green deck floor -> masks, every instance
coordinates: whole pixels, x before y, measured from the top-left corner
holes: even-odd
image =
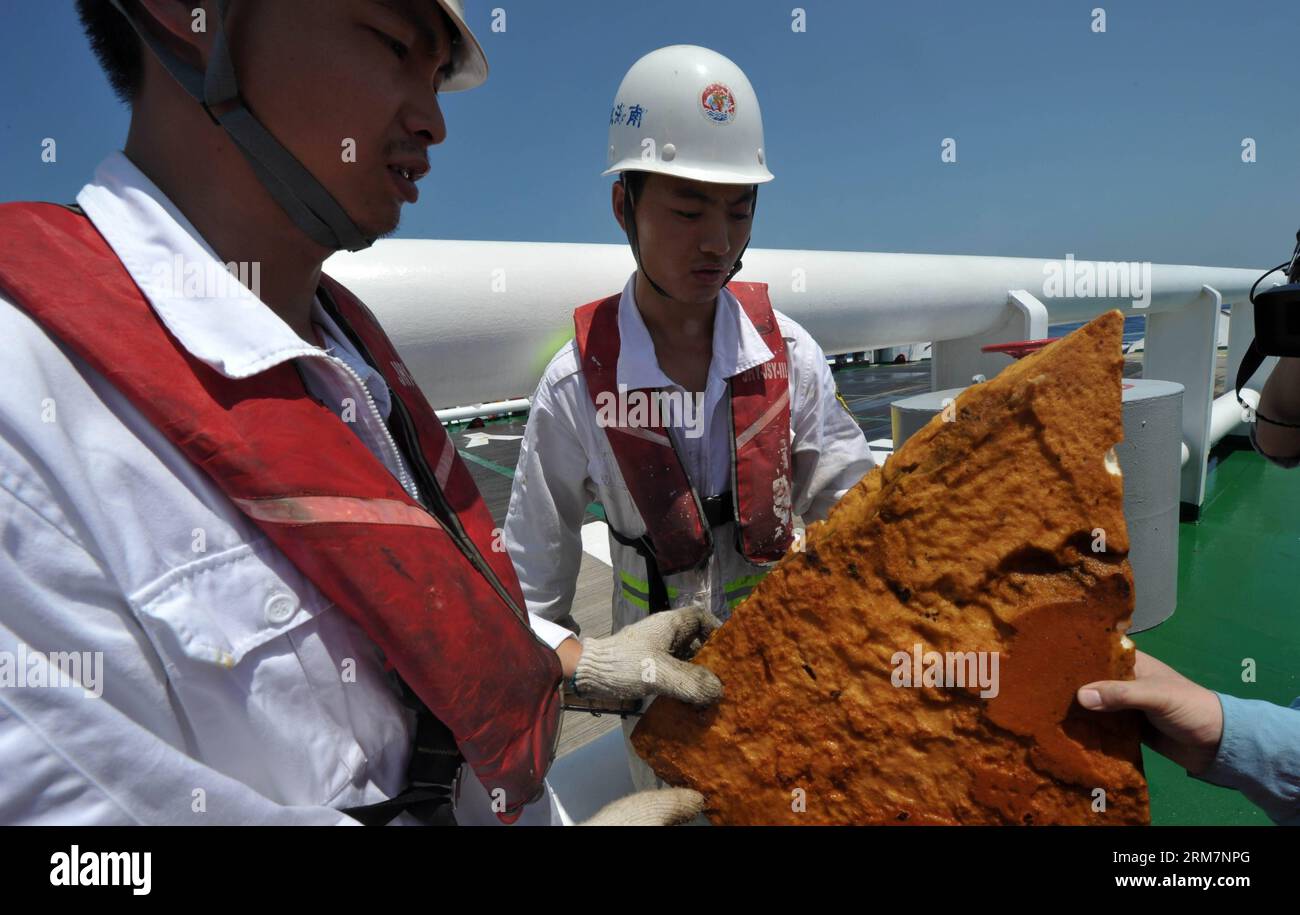
[[[1212,690],[1287,705],[1300,693],[1300,588],[1296,574],[1300,568],[1300,469],[1285,471],[1248,450],[1236,450],[1213,462],[1199,522],[1180,524],[1178,602],[1175,614],[1156,628],[1132,636],[1138,647]],[[1189,778],[1181,768],[1144,747],[1153,825],[1272,825],[1264,813],[1236,792]],[[1243,660],[1250,657],[1256,661],[1256,682],[1242,682]]]

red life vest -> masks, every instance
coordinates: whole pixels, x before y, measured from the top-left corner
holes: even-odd
[[[456,449],[371,312],[340,285],[322,275],[322,287],[392,389],[393,413],[420,451],[411,462],[429,509],[413,500],[387,468],[333,412],[309,396],[291,359],[246,379],[229,379],[189,354],[168,332],[119,260],[88,219],[53,204],[17,203],[0,206],[0,286],[11,300],[103,375],[219,487],[317,587],[373,639],[417,696],[450,729],[462,753],[488,791],[504,790],[504,820],[511,821],[523,804],[539,796],[558,738],[561,668],[556,654],[532,634],[514,567],[506,554],[483,547],[493,540],[493,521]]]
[[[773,563],[785,554],[794,537],[791,512],[789,367],[786,348],[764,283],[731,283],[729,287],[775,358],[728,379],[732,425],[732,500],[737,526],[739,551],[749,562],[759,565]],[[645,524],[659,574],[668,575],[701,567],[713,552],[712,534],[699,497],[690,482],[665,428],[652,411],[644,425],[602,424],[624,480]],[[575,312],[576,341],[583,375],[598,416],[619,395],[616,376],[620,347],[618,320],[620,294],[579,307]],[[617,410],[618,423],[630,417],[631,410]]]

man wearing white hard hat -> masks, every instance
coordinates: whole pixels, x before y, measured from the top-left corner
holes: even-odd
[[[612,190],[613,214],[627,235],[637,266],[622,292],[575,310],[575,338],[551,360],[533,398],[504,531],[530,612],[553,621],[568,621],[583,547],[580,528],[587,504],[599,501],[607,518],[614,575],[612,628],[617,632],[672,608],[702,603],[723,620],[795,541],[795,516],[818,521],[874,464],[859,425],[840,401],[822,349],[799,325],[772,308],[763,284],[732,282],[749,241],[759,185],[771,181],[758,100],[745,74],[730,59],[705,48],[681,45],[659,49],[638,60],[623,79],[609,113],[608,174],[619,176]],[[577,692],[605,687],[599,664],[614,642],[586,639],[572,682]],[[653,775],[634,758],[633,779],[644,787]]]
[[[488,68],[458,0],[206,0],[79,0],[78,9],[95,52],[132,115],[125,151],[108,156],[72,205],[25,202],[0,205],[0,337],[5,343],[6,383],[0,390],[0,509],[5,531],[0,587],[0,824],[288,824],[564,822],[543,781],[557,743],[561,685],[577,658],[566,630],[527,614],[511,561],[492,548],[492,519],[446,433],[373,314],[320,267],[334,250],[359,250],[393,229],[429,168],[427,149],[447,136],[438,94],[482,83]],[[705,615],[684,611],[638,639],[636,657],[605,664],[612,694],[623,695],[647,655],[672,669],[674,641],[704,632]],[[699,794],[677,791],[625,798],[596,821],[662,823],[695,816]],[[700,700],[698,671],[642,688]]]

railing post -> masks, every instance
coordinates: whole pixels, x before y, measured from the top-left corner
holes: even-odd
[[[1214,394],[1218,323],[1222,299],[1218,291],[1205,285],[1199,296],[1180,309],[1147,316],[1143,368],[1143,377],[1177,382],[1183,384],[1182,435],[1190,456],[1181,470],[1180,501],[1186,514],[1196,518],[1204,499],[1210,443],[1211,416]]]
[[[1048,314],[1046,306],[1027,290],[1013,290],[1008,293],[1007,306],[1002,321],[984,333],[968,337],[933,341],[931,361],[931,390],[936,391],[968,386],[977,373],[990,379],[1010,363],[1004,354],[982,352],[981,347],[988,344],[1043,338],[1047,336]]]

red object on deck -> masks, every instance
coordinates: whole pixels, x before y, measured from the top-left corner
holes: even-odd
[[[1055,341],[1060,338],[1045,338],[1047,339],[1018,341],[999,344],[990,344],[981,347],[982,352],[997,352],[1004,353],[1018,359],[1030,354]]]

